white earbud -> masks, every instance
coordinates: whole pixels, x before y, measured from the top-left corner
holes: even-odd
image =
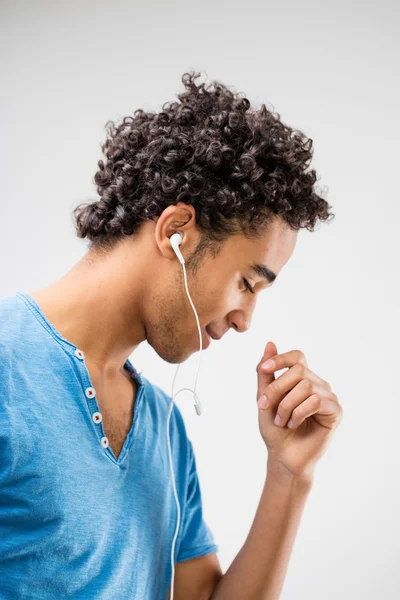
[[[175,233],[171,236],[170,241],[172,247],[179,260],[182,265],[186,262],[185,261],[180,251],[179,246],[181,243],[184,236],[183,232],[180,232],[180,231]]]

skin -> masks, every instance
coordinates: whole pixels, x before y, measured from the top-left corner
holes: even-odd
[[[184,231],[184,238],[179,248],[185,259],[193,252],[200,239],[200,234],[195,222],[195,212],[192,206],[181,203],[166,208],[158,218],[142,223],[139,233],[128,237],[104,257],[90,251],[61,278],[46,288],[30,294],[36,299],[51,321],[64,337],[82,349],[97,375],[103,380],[113,380],[121,374],[124,363],[141,342],[147,340],[161,358],[170,363],[181,363],[199,349],[199,337],[194,313],[186,294],[182,267],[170,245],[169,238],[177,231]],[[219,335],[231,328],[242,333],[249,328],[258,293],[270,285],[261,277],[251,273],[247,266],[256,262],[265,263],[277,276],[294,251],[297,234],[276,218],[268,225],[265,236],[260,240],[249,240],[242,235],[232,236],[226,241],[217,257],[205,255],[195,274],[187,270],[188,288],[197,311],[202,333],[207,324]],[[252,295],[241,280],[244,275],[257,293]]]
[[[182,267],[168,240],[177,230],[185,233],[180,249],[185,259],[191,255],[200,240],[193,207],[180,203],[166,208],[158,218],[143,222],[137,234],[129,237],[105,255],[90,251],[60,279],[46,288],[31,294],[60,333],[84,352],[95,386],[105,397],[116,398],[115,391],[128,383],[122,366],[139,344],[146,339],[161,358],[170,363],[181,363],[199,349],[198,329],[193,310],[186,294]],[[257,366],[257,393],[260,432],[268,450],[267,478],[253,524],[245,543],[224,575],[215,553],[178,563],[175,570],[174,600],[199,600],[250,599],[278,600],[301,515],[312,482],[315,465],[326,449],[333,432],[341,421],[342,409],[329,384],[310,369],[303,353],[299,349],[279,354],[275,344],[269,341]],[[250,271],[249,266],[256,263],[265,265],[278,276],[294,251],[298,234],[283,221],[274,216],[259,240],[249,240],[242,234],[228,237],[217,256],[205,255],[196,270],[187,269],[188,288],[197,312],[203,334],[207,325],[219,336],[231,328],[239,332],[245,332],[250,326],[258,294],[272,284]],[[256,294],[246,289],[241,277],[246,277]],[[269,368],[263,365],[269,357],[275,361]],[[274,371],[288,369],[277,378]],[[267,406],[258,400],[266,394]],[[132,403],[132,393],[124,394]],[[293,418],[293,429],[288,423]]]

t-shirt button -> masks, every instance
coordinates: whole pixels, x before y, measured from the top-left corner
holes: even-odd
[[[75,350],[75,354],[79,359],[83,360],[85,357],[84,353],[82,353],[84,352],[78,349]]]
[[[94,388],[95,387],[88,387],[87,389],[86,387],[85,393],[88,398],[91,398],[95,396],[96,392]]]
[[[109,442],[107,437],[105,436],[101,438],[101,443],[104,448],[107,448],[109,446]]]
[[[102,421],[102,414],[99,412],[95,412],[92,414],[92,418],[95,423],[101,423]]]

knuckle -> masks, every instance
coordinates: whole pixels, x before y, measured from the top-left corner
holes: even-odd
[[[278,411],[277,411],[281,417],[285,417],[287,416],[289,411],[289,407],[283,401],[279,404]]]
[[[320,395],[316,393],[312,395],[311,400],[312,398],[312,403],[315,408],[319,408],[321,403],[321,397],[319,396]]]
[[[273,393],[279,393],[279,384],[278,380],[273,380],[272,382],[268,384],[267,389],[268,390]]]
[[[303,379],[305,374],[305,369],[304,365],[300,363],[296,363],[293,368],[295,372],[296,376],[297,376],[301,379]]]
[[[341,423],[343,419],[343,410],[341,406],[339,404],[339,409],[337,413],[335,421],[336,421],[336,423],[335,427],[338,427]]]
[[[305,378],[302,380],[302,384],[306,392],[311,393],[311,392],[313,388],[313,384],[311,380],[307,378]]]
[[[331,391],[331,387],[329,383],[330,382],[325,381],[327,380],[322,380],[322,385],[326,387],[329,391]]]

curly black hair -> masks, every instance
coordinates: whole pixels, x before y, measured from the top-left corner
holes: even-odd
[[[89,204],[79,204],[73,212],[78,237],[91,239],[91,246],[103,250],[111,247],[125,236],[133,234],[142,222],[160,215],[167,206],[181,202],[194,206],[197,223],[202,238],[218,245],[231,235],[241,232],[249,238],[260,238],[271,215],[279,215],[293,229],[306,228],[313,232],[317,220],[324,221],[334,217],[326,200],[317,194],[314,185],[317,179],[315,169],[307,170],[313,154],[313,142],[301,132],[282,123],[279,114],[269,111],[263,103],[259,110],[250,109],[250,101],[242,94],[234,93],[220,82],[196,85],[195,80],[201,75],[192,71],[181,76],[185,91],[177,95],[179,102],[165,102],[160,113],[135,110],[133,116],[125,117],[117,127],[113,121],[106,122],[109,137],[101,147],[107,161],[98,160],[99,169],[94,177],[100,199]]]

